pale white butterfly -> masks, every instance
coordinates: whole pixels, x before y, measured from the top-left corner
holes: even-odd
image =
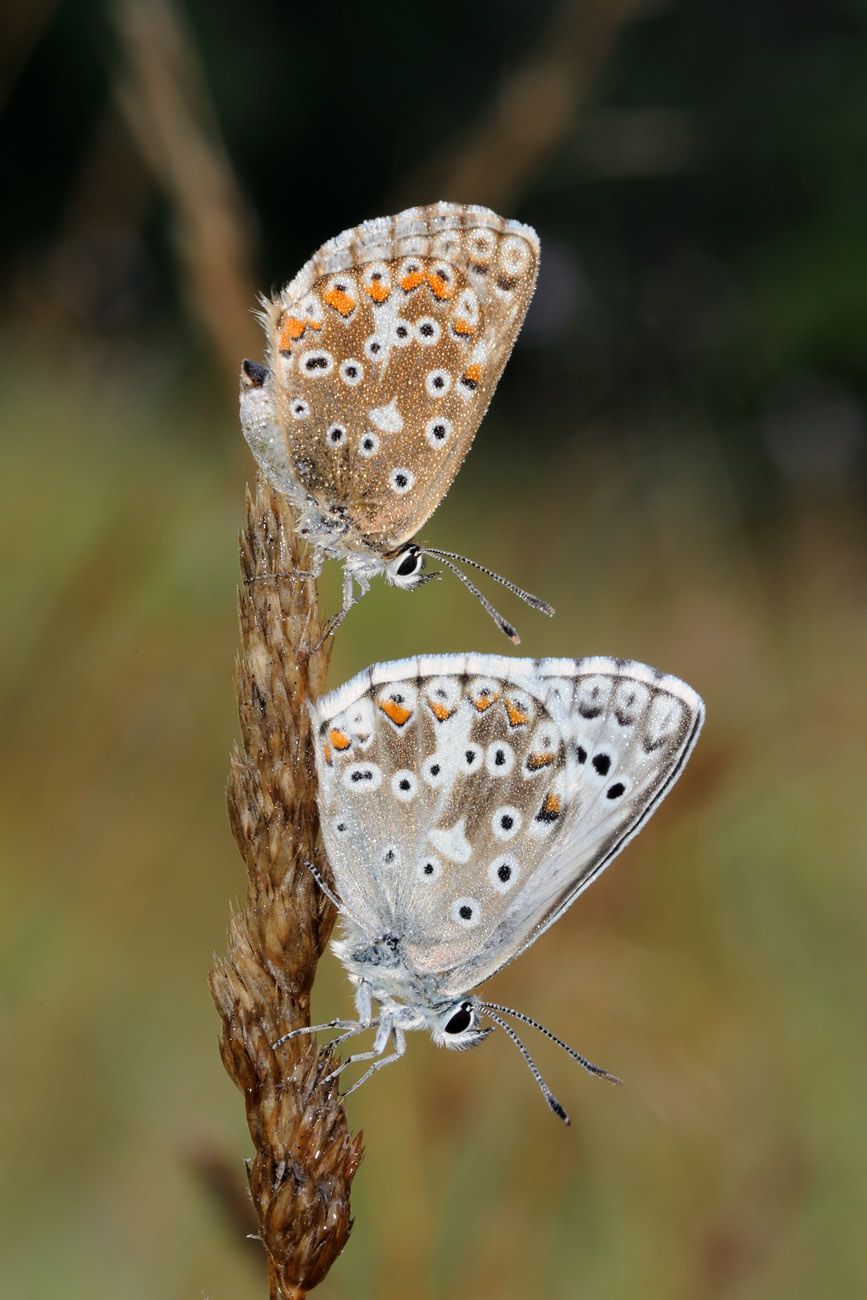
[[[375,1027],[374,1047],[343,1062],[374,1060],[361,1080],[404,1053],[406,1031],[426,1028],[438,1045],[465,1049],[486,1037],[485,1018],[502,1027],[518,1045],[552,1110],[567,1118],[503,1012],[540,1029],[589,1070],[618,1083],[527,1016],[482,1000],[469,992],[525,950],[560,916],[646,822],[682,771],[703,724],[704,704],[694,690],[678,679],[632,661],[607,658],[520,660],[478,654],[448,654],[375,665],[311,705],[319,788],[320,820],[343,931],[333,946],[355,986],[358,1019],[293,1032],[339,1027],[342,1040]]]
[[[344,561],[343,608],[327,628],[331,632],[379,574],[394,586],[411,589],[439,575],[424,572],[426,555],[437,558],[466,584],[505,634],[518,644],[516,631],[453,563],[460,560],[490,575],[538,610],[554,613],[545,602],[463,556],[421,545],[412,539],[438,506],[463,462],[502,373],[531,300],[538,268],[539,240],[531,228],[481,207],[439,203],[366,222],[328,241],[275,298],[263,302],[262,318],[268,339],[268,366],[245,360],[241,374],[241,417],[244,434],[265,476],[295,506],[298,532],[313,546],[313,573],[330,557]]]

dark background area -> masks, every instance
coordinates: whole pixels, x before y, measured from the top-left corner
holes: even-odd
[[[439,199],[483,203],[534,225],[543,241],[539,291],[471,456],[424,537],[477,558],[554,602],[555,621],[503,603],[530,655],[610,653],[642,659],[687,678],[708,700],[708,725],[686,775],[653,824],[571,914],[490,987],[628,1081],[615,1094],[539,1049],[540,1064],[574,1119],[568,1134],[556,1127],[506,1041],[457,1058],[422,1041],[349,1102],[369,1149],[354,1189],[355,1233],[323,1296],[623,1297],[760,1300],[862,1295],[867,1279],[857,1228],[867,1189],[864,1104],[865,408],[867,316],[867,6],[859,0],[645,3],[632,0],[307,6],[198,0],[17,0],[0,17],[0,145],[6,197],[0,208],[0,400],[4,590],[0,1028],[9,1094],[0,1112],[3,1293],[28,1298],[264,1295],[262,1264],[245,1219],[243,1107],[221,1072],[205,975],[243,881],[222,804],[234,719],[236,537],[251,464],[236,421],[237,363],[264,355],[255,298],[288,280],[321,242],[360,220]],[[503,652],[497,633],[457,583],[442,581],[411,597],[378,584],[339,632],[332,684],[374,661],[441,649]],[[335,961],[323,963],[314,1015],[343,1014],[350,998]],[[330,565],[322,600],[334,609],[340,581]]]

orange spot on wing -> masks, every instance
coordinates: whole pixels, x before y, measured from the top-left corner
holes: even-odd
[[[356,301],[346,292],[337,288],[335,288],[322,295],[323,301],[339,313],[342,317],[348,317],[354,310],[356,306]]]
[[[474,385],[480,383],[482,371],[480,363],[474,363],[468,367],[464,374],[464,379],[471,381]]]
[[[282,350],[288,350],[292,341],[296,340],[303,336],[306,328],[305,322],[298,318],[294,317],[286,317],[283,323],[280,332],[279,345]]]
[[[525,724],[530,721],[529,715],[524,713],[510,700],[506,699],[505,703],[510,726],[515,727]]]
[[[462,337],[468,337],[472,335],[474,331],[470,323],[463,318],[457,318],[453,323],[452,327],[455,334]]]
[[[389,719],[398,726],[402,726],[411,715],[412,710],[398,704],[392,700],[380,701],[379,706]]]
[[[391,291],[380,281],[373,281],[368,285],[364,286],[366,293],[377,303],[381,303],[389,297]]]
[[[401,288],[408,292],[416,288],[423,282],[425,277],[423,272],[420,270],[404,277],[400,282]]]
[[[432,712],[438,721],[445,721],[453,715],[454,711],[449,709],[446,705],[429,700],[428,702]]]
[[[554,821],[561,814],[561,800],[559,796],[549,792],[544,801],[542,807],[538,815],[538,819],[542,821]]]
[[[500,697],[497,693],[492,695],[483,695],[476,699],[472,699],[471,702],[478,712],[483,713]]]
[[[333,747],[339,751],[343,751],[350,747],[351,741],[347,735],[335,727],[328,732],[328,739]]]
[[[330,766],[332,765],[332,750],[330,745],[326,742],[324,748],[324,755],[326,764]]]
[[[532,772],[538,771],[552,764],[555,759],[555,753],[531,753],[528,757],[526,763],[527,769]]]
[[[447,282],[440,276],[434,273],[428,273],[426,277],[428,283],[435,296],[440,300],[445,300],[453,296],[455,291],[455,286]]]

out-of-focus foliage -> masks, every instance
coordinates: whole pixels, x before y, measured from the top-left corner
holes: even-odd
[[[529,654],[623,653],[683,675],[707,697],[708,725],[685,777],[652,824],[571,914],[491,986],[491,995],[535,1015],[628,1082],[608,1091],[542,1045],[535,1053],[574,1121],[562,1131],[502,1035],[461,1057],[420,1041],[349,1102],[369,1151],[354,1188],[355,1234],[322,1292],[335,1297],[565,1297],[802,1300],[867,1291],[857,1216],[867,1196],[867,1121],[864,1116],[865,842],[862,819],[867,703],[863,472],[867,285],[867,12],[862,2],[686,1],[631,14],[570,121],[509,209],[542,235],[541,283],[526,328],[468,462],[425,535],[492,565],[556,604],[553,622],[511,605]],[[0,1036],[6,1075],[0,1126],[1,1291],[30,1300],[265,1294],[256,1246],[244,1240],[242,1104],[221,1072],[205,974],[243,880],[222,805],[233,718],[235,543],[249,463],[207,317],[198,312],[178,197],[145,159],[122,96],[131,58],[110,4],[17,1],[0,65],[0,146],[9,197],[0,210],[0,418],[4,432],[0,501],[4,579]],[[487,196],[406,192],[432,156],[454,153],[556,21],[555,6],[508,3],[301,7],[263,0],[239,6],[187,0],[185,36],[202,68],[213,133],[246,207],[254,292],[289,277],[322,239],[404,201]],[[497,633],[455,581],[408,595],[377,586],[340,629],[331,676],[335,684],[371,661],[425,650],[504,650]],[[313,1012],[340,1015],[349,1002],[336,962],[323,965]],[[327,572],[323,599],[336,606],[339,579]]]

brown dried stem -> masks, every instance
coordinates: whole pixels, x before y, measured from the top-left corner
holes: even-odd
[[[272,1051],[271,1044],[285,1032],[309,1024],[310,993],[317,965],[334,923],[334,908],[319,889],[306,863],[314,863],[327,879],[330,873],[317,845],[316,785],[306,700],[322,691],[330,652],[330,641],[307,658],[307,651],[321,636],[315,579],[295,575],[250,582],[255,575],[290,575],[304,567],[287,504],[260,479],[253,499],[248,494],[246,527],[241,539],[242,590],[239,598],[242,647],[236,677],[243,748],[233,753],[228,791],[229,818],[250,878],[244,910],[231,918],[227,955],[211,974],[211,992],[223,1021],[221,1049],[225,1069],[243,1093],[256,1156],[247,1164],[250,1189],[267,1255],[272,1299],[298,1300],[321,1281],[346,1242],[350,1231],[349,1188],[361,1155],[361,1138],[350,1136],[335,1081],[323,1082],[336,1063],[331,1049],[318,1050],[311,1036],[303,1035]]]
[[[486,204],[502,212],[512,208],[573,128],[579,110],[603,68],[619,34],[647,0],[559,0],[537,44],[502,85],[486,112],[457,138],[450,141],[403,181],[392,198],[393,208],[438,199]]]
[[[260,334],[249,308],[255,298],[255,279],[251,263],[253,219],[222,140],[192,29],[173,0],[117,0],[113,12],[124,56],[116,92],[122,112],[142,157],[173,204],[179,253],[190,305],[234,389],[238,356],[255,355]]]

